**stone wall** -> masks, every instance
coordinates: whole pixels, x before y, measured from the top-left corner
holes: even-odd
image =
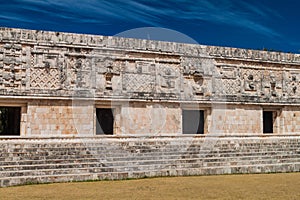
[[[299,132],[298,121],[299,110],[295,106],[300,104],[300,54],[295,54],[189,44],[89,35],[4,28],[0,28],[0,100],[4,106],[10,106],[12,101],[18,100],[22,103],[21,136],[56,136],[60,135],[69,136],[75,135],[90,136],[94,135],[96,121],[95,114],[96,108],[106,107],[114,109],[114,133],[118,135],[123,134],[182,134],[182,110],[187,108],[205,110],[205,116],[204,133],[232,133],[239,134],[262,133],[262,112],[269,109],[277,113],[274,117],[274,133]]]
[[[24,136],[38,137],[53,136],[59,136],[63,135],[68,136],[80,133],[83,137],[84,135],[88,136],[93,134],[94,126],[94,118],[93,114],[94,110],[92,105],[72,105],[72,101],[56,100],[58,101],[48,100],[31,100],[27,106],[27,122],[25,123],[27,126],[27,132]],[[80,126],[76,126],[76,124],[80,124]]]
[[[283,133],[300,132],[300,108],[295,106],[291,107],[284,107],[286,108],[282,109],[281,116],[280,127]]]
[[[96,102],[74,102],[67,100],[31,100],[27,105],[23,105],[22,109],[21,126],[21,135],[32,137],[59,136],[77,136],[82,137],[95,135],[97,119],[95,114],[96,108],[114,108],[114,134],[117,135],[175,135],[182,134],[182,110],[204,110],[205,114],[205,121],[204,134],[234,134],[238,135],[263,134],[263,110],[270,110],[276,112],[274,119],[274,133],[279,134],[300,133],[299,124],[300,109],[296,106],[268,107],[257,105],[238,105],[216,104],[206,105],[202,107],[189,107],[185,105],[177,103],[171,103],[119,102],[110,103]]]
[[[190,101],[201,102],[205,101],[248,102],[289,103],[299,103],[299,82],[300,78],[298,67],[300,63],[300,54],[294,54],[209,46],[123,38],[52,32],[2,28],[0,32],[0,93],[5,96],[12,95],[24,96],[75,97],[115,98],[124,99],[150,99],[174,101]]]
[[[122,134],[149,134],[153,135],[170,134],[181,134],[182,130],[181,123],[181,110],[178,104],[166,103],[162,104],[154,103],[130,103],[130,104],[122,106],[121,119],[121,126]]]
[[[224,104],[222,105],[218,105],[213,107],[212,112],[212,117],[214,120],[212,121],[210,133],[217,133],[248,134],[263,133],[262,126],[262,110],[260,106],[254,106],[228,105]]]

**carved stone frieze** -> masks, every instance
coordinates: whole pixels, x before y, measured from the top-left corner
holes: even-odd
[[[275,97],[279,98],[282,97],[283,93],[282,92],[282,82],[283,80],[282,71],[269,70],[265,70],[263,71],[262,72],[262,91],[261,95],[264,97],[270,98],[270,97],[274,98]]]
[[[168,100],[206,101],[214,98],[234,101],[253,102],[270,102],[291,103],[300,101],[300,55],[296,54],[262,51],[223,47],[216,47],[200,45],[190,45],[152,41],[141,41],[134,39],[51,32],[1,28],[0,33],[0,94],[23,95],[71,96],[75,90],[87,91],[99,98],[134,98]]]
[[[0,88],[5,89],[11,93],[15,91],[24,91],[26,88],[26,62],[23,58],[22,46],[18,44],[4,44],[0,49]]]
[[[67,59],[67,75],[66,84],[68,88],[73,89],[77,88],[78,89],[92,89],[94,84],[93,77],[94,74],[93,67],[94,69],[92,59],[81,56],[68,56]]]
[[[188,58],[186,57],[182,59],[182,73],[183,79],[182,84],[183,98],[186,99],[193,100],[202,99],[203,97],[207,97],[211,96],[212,90],[211,84],[212,78],[215,68],[214,64],[212,63],[210,59],[194,58]]]
[[[123,81],[123,93],[126,94],[134,93],[138,93],[141,95],[153,95],[154,91],[155,91],[156,79],[156,64],[153,62],[143,62],[137,61],[139,62],[131,63],[127,63],[123,76],[122,83]]]
[[[221,66],[217,66],[216,69],[216,73],[213,75],[216,77],[224,79],[235,79],[239,78],[238,71],[239,69],[233,66],[229,66],[223,65]]]
[[[241,84],[240,86],[240,81],[237,79],[225,79],[215,78],[213,81],[213,90],[214,94],[218,96],[221,95],[230,95],[230,96],[239,94],[240,92]]]
[[[168,96],[178,98],[180,94],[180,70],[178,66],[172,66],[164,64],[160,64],[158,68],[158,84],[157,91],[155,91],[159,94],[168,95]]]
[[[285,87],[283,87],[288,96],[294,98],[299,97],[300,93],[300,71],[295,70],[293,71],[288,71],[284,72],[284,78],[283,83]]]
[[[235,95],[241,92],[241,82],[239,74],[239,68],[233,66],[223,65],[217,65],[212,78],[213,80],[213,93],[218,96],[221,95],[225,95],[223,96],[230,95]]]
[[[242,68],[240,69],[241,81],[241,87],[242,85],[241,91],[244,93],[242,94],[251,95],[260,95],[261,93],[262,78],[262,74],[260,70],[248,68]]]
[[[60,74],[58,70],[56,69],[49,69],[37,68],[33,70],[32,71],[30,74],[30,87],[33,89],[59,89],[60,85],[60,81],[59,78]]]

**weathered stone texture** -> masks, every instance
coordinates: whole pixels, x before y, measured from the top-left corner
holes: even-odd
[[[282,132],[287,133],[296,132],[300,132],[300,108],[295,106],[293,107],[285,107],[280,114],[281,119],[279,123],[280,129],[281,127]]]
[[[299,154],[299,137],[292,136],[270,137],[261,138],[257,136],[237,137],[159,137],[152,136],[150,137],[97,138],[83,139],[76,138],[28,139],[20,139],[0,140],[0,187],[31,183],[64,182],[68,181],[116,179],[137,178],[160,176],[176,176],[222,174],[296,172],[300,171]]]
[[[239,134],[249,134],[262,133],[262,110],[260,106],[248,106],[228,105],[224,104],[222,105],[218,105],[212,108],[212,117],[214,120],[212,121],[210,133],[216,133]]]
[[[135,178],[150,176],[190,175],[240,173],[294,172],[300,170],[299,149],[299,139],[300,125],[300,54],[294,54],[241,49],[124,38],[41,31],[0,28],[0,107],[21,107],[20,130],[20,138],[0,137],[0,187],[20,184],[69,181]],[[204,117],[204,135],[183,135],[183,110],[192,110]],[[95,136],[98,123],[96,113],[98,108],[110,108],[113,113],[113,136]],[[263,113],[271,113],[272,134],[263,135]]]
[[[5,95],[50,96],[70,97],[76,95],[85,96],[85,93],[76,93],[75,90],[90,90],[95,98],[101,98],[109,97],[143,99],[178,100],[182,101],[186,100],[199,102],[209,100],[221,100],[237,102],[241,101],[252,102],[278,102],[282,103],[299,102],[299,75],[297,69],[300,63],[300,55],[294,54],[209,46],[176,43],[111,37],[49,32],[2,28],[0,32],[0,69],[2,77],[0,77],[0,92]]]
[[[181,134],[181,110],[178,104],[171,104],[163,103],[165,104],[145,103],[131,103],[122,107],[121,120],[121,124],[122,134],[148,134],[152,135],[171,134]]]
[[[41,136],[51,136],[72,135],[77,133],[77,131],[81,135],[93,135],[94,119],[92,114],[93,112],[93,105],[72,105],[72,101],[65,101],[61,100],[57,101],[46,100],[46,101],[37,100],[33,100],[28,103],[27,118],[27,131],[26,136],[36,137]],[[81,126],[76,126],[76,124],[81,124]]]
[[[182,134],[182,110],[186,105],[194,104],[196,109],[201,109],[205,111],[204,133],[235,133],[239,134],[254,133],[262,133],[262,110],[272,110],[276,115],[274,126],[274,133],[298,132],[298,111],[295,106],[300,104],[300,54],[295,54],[230,48],[124,38],[76,34],[4,28],[0,28],[0,97],[3,101],[3,105],[11,105],[10,99],[18,98],[21,102],[22,111],[21,136],[39,136],[76,135],[91,136],[95,134],[95,109],[102,106],[114,109],[114,133],[118,135],[123,134]]]

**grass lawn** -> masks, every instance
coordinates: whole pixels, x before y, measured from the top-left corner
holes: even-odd
[[[59,199],[66,200],[89,199],[93,200],[104,199],[300,199],[300,173],[283,173],[281,174],[266,174],[234,175],[204,176],[178,177],[153,178],[134,180],[108,181],[88,182],[66,183],[31,185],[4,188],[0,188],[0,200],[15,199],[25,200],[46,199]]]

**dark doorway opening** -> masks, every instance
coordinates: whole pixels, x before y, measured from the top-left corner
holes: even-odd
[[[96,134],[103,134],[112,135],[113,133],[114,120],[113,113],[113,109],[109,108],[97,108],[96,111],[97,120],[96,127]]]
[[[263,111],[263,133],[273,133],[273,111]]]
[[[204,134],[204,111],[202,110],[183,110],[182,116],[183,126],[183,134]]]
[[[20,134],[20,130],[21,112],[21,108],[19,107],[0,107],[0,135],[3,136],[19,136]]]

